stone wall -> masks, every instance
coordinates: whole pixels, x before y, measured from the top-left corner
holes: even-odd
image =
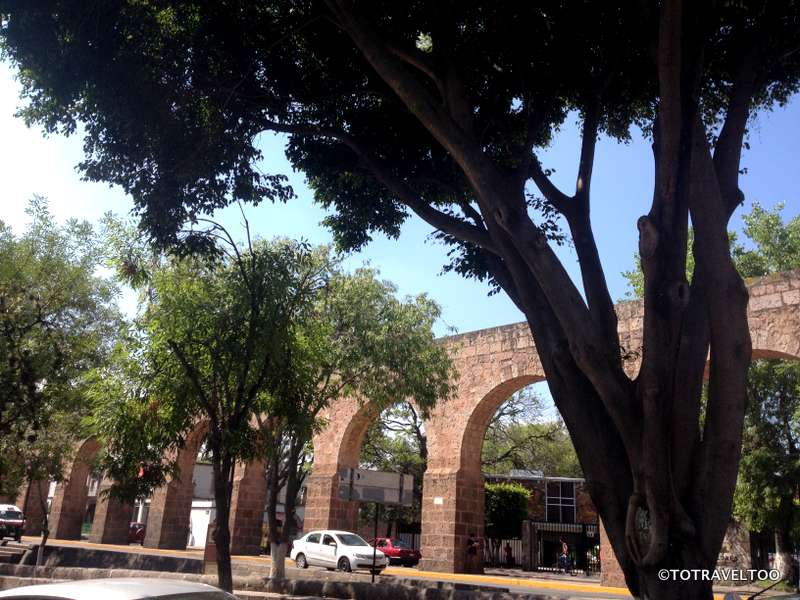
[[[445,571],[463,570],[466,538],[471,531],[483,535],[483,480],[480,467],[480,454],[486,427],[499,406],[515,391],[545,378],[527,323],[517,323],[453,336],[443,341],[449,346],[460,375],[452,398],[438,404],[425,424],[428,438],[429,463],[423,486],[422,517],[422,542],[423,566]],[[316,528],[348,523],[353,513],[335,499],[336,486],[333,475],[337,466],[356,466],[363,433],[375,414],[357,400],[345,397],[335,403],[326,415],[330,425],[314,439],[316,463],[311,483],[305,522]],[[748,281],[751,298],[748,314],[755,357],[799,357],[800,351],[800,271],[793,271]],[[642,304],[638,300],[616,304],[621,342],[627,355],[626,372],[635,377],[642,348],[643,328]],[[580,510],[588,515],[594,511],[590,503],[581,503]],[[613,559],[606,543],[605,563],[610,570]]]
[[[480,456],[485,431],[496,410],[513,392],[545,378],[527,323],[518,323],[458,335],[445,339],[460,375],[451,398],[435,406],[425,424],[428,440],[429,461],[423,484],[422,515],[422,541],[423,567],[444,571],[460,571],[466,568],[466,538],[471,534],[483,536],[484,504]],[[378,411],[371,405],[357,398],[341,398],[324,413],[329,425],[314,438],[315,470],[308,480],[305,529],[318,528],[357,529],[358,504],[337,499],[338,471],[341,467],[357,467],[363,435]],[[800,270],[748,281],[751,299],[748,314],[755,357],[800,357]],[[164,548],[185,548],[193,489],[191,475],[201,437],[202,427],[178,457],[182,474],[154,493],[149,515],[145,545]],[[88,441],[76,451],[77,458],[67,468],[67,481],[58,487],[52,508],[51,527],[54,537],[79,537],[86,499],[86,479],[91,458],[97,449]],[[256,468],[250,477],[245,471],[237,472],[235,510],[231,520],[235,544],[241,543],[241,551],[254,551],[263,482]],[[630,354],[625,368],[631,376],[636,373],[642,342],[642,303],[633,300],[616,305],[622,346]],[[102,498],[98,508],[104,526],[92,535],[101,541],[121,538],[123,528],[109,529],[109,513],[124,515],[126,507],[103,506]],[[608,581],[614,580],[614,559],[607,542],[601,551]],[[581,492],[578,503],[578,511],[588,519],[594,509]],[[25,508],[30,525],[36,510],[33,493]]]

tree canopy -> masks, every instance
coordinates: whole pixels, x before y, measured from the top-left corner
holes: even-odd
[[[98,236],[88,223],[72,220],[63,225],[58,224],[48,210],[47,201],[36,197],[26,210],[31,222],[25,231],[17,233],[0,221],[0,495],[15,495],[21,485],[32,479],[60,479],[62,470],[61,459],[81,433],[80,417],[87,412],[83,397],[89,372],[104,361],[111,348],[119,321],[116,305],[116,288],[110,280],[97,276],[97,270],[102,264],[103,250]],[[50,457],[52,448],[59,449]]]
[[[486,516],[485,531],[487,537],[491,538],[496,561],[501,540],[516,538],[521,535],[522,521],[528,518],[528,501],[531,495],[530,491],[520,484],[508,482],[485,483],[485,512]]]
[[[745,423],[743,452],[735,498],[734,513],[751,531],[774,532],[776,543],[776,566],[784,576],[790,571],[793,549],[800,541],[800,365],[795,361],[780,361],[758,360],[751,365],[748,375],[748,408]]]
[[[557,416],[555,420],[546,419],[544,399],[530,388],[524,388],[511,396],[497,411],[490,422],[485,435],[481,455],[482,468],[485,473],[506,474],[512,469],[521,470],[541,471],[548,476],[582,477],[581,467],[563,422]]]
[[[360,247],[377,231],[393,236],[411,212],[428,222],[451,248],[451,269],[489,281],[507,294],[527,318],[552,394],[569,430],[609,537],[632,592],[649,597],[710,597],[710,582],[662,582],[655,576],[662,564],[711,568],[716,560],[731,510],[744,415],[745,373],[750,356],[746,290],[731,261],[726,225],[743,196],[739,186],[741,153],[751,115],[784,103],[798,88],[800,57],[796,47],[800,8],[797,2],[641,2],[619,3],[356,2],[352,0],[254,1],[113,0],[88,7],[78,0],[0,1],[2,52],[18,66],[25,102],[20,115],[50,132],[84,130],[85,159],[79,167],[89,179],[116,183],[133,196],[144,228],[161,244],[203,248],[208,239],[183,231],[183,222],[232,201],[286,200],[291,194],[280,174],[261,173],[258,135],[266,131],[288,134],[287,157],[307,176],[318,202],[336,209],[328,222],[341,246]],[[634,125],[653,136],[653,200],[638,224],[644,280],[644,346],[636,379],[626,374],[617,321],[591,225],[591,181],[598,135],[625,140]],[[575,189],[558,190],[538,155],[571,112],[581,117],[582,138]],[[568,235],[578,256],[581,282],[573,282],[551,246]],[[689,218],[695,231],[692,285],[685,276]],[[707,418],[700,422],[702,381],[711,352]],[[555,231],[555,217],[564,217],[568,233]],[[448,538],[455,549],[463,540],[455,532]]]
[[[178,454],[201,430],[212,466],[217,518],[215,534],[221,587],[231,589],[229,518],[235,464],[261,458],[268,465],[270,540],[281,545],[286,540],[276,536],[276,496],[282,487],[292,499],[301,483],[298,470],[302,453],[322,423],[321,411],[340,396],[354,396],[381,407],[413,395],[426,410],[449,393],[453,369],[445,348],[436,343],[431,329],[440,309],[426,297],[397,299],[395,286],[380,280],[372,269],[343,272],[339,258],[327,248],[286,240],[253,240],[242,250],[218,224],[204,230],[203,235],[213,238],[214,256],[181,256],[154,254],[136,244],[131,231],[111,219],[109,229],[117,235],[117,264],[124,277],[140,283],[145,307],[128,334],[119,341],[114,361],[95,372],[92,394],[94,409],[91,419],[94,431],[106,444],[101,465],[115,482],[112,493],[130,501],[143,496],[172,477],[188,476],[177,471]],[[292,502],[287,502],[287,516],[292,517]]]

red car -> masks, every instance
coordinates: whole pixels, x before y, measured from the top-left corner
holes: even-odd
[[[419,562],[421,558],[421,553],[410,546],[405,542],[397,538],[377,538],[377,540],[370,540],[370,545],[375,546],[377,541],[377,548],[388,557],[390,564],[401,564],[406,567],[416,566]]]
[[[146,524],[139,522],[131,522],[129,528],[128,543],[138,543],[143,545],[146,529]]]

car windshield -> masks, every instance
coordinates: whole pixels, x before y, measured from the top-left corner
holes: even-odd
[[[14,511],[0,511],[0,519],[15,520],[22,520],[23,516],[22,512]]]
[[[336,534],[339,539],[344,545],[351,546],[368,546],[367,542],[357,535],[353,534],[345,533],[347,534]]]
[[[396,548],[402,548],[409,549],[410,547],[407,543],[402,540],[398,539],[392,539],[391,541],[391,545]]]

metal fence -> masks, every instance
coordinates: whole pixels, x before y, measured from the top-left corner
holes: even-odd
[[[484,564],[488,566],[515,567],[521,566],[521,560],[523,556],[523,540],[518,538],[501,540],[496,558],[492,554],[492,544],[493,540],[486,537],[483,550],[484,556]],[[511,547],[511,561],[508,560],[506,549],[507,544]]]
[[[421,534],[417,533],[399,533],[396,537],[404,542],[416,550],[420,549],[421,538]]]
[[[593,573],[600,571],[599,536],[599,527],[595,524],[579,524],[526,521],[522,526],[528,530],[523,532],[522,564],[524,569],[539,571],[557,571],[566,570]],[[559,558],[562,552],[562,539],[568,544],[568,559],[565,563]]]

